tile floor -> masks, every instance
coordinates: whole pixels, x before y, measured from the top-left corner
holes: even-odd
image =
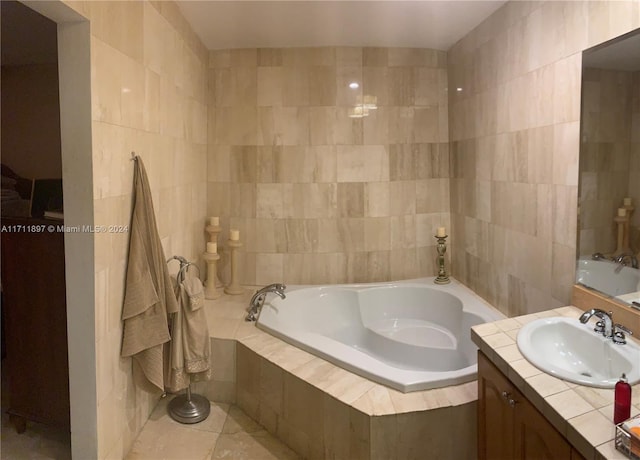
[[[222,403],[212,403],[210,416],[202,423],[191,425],[184,425],[174,421],[167,415],[166,406],[170,398],[161,400],[135,442],[126,460],[159,460],[163,459],[190,460],[228,459],[233,460],[291,460],[299,458],[292,450],[271,435],[236,406]],[[7,415],[3,409],[2,414],[1,449],[0,456],[1,460],[44,459],[66,460],[71,459],[69,435],[41,424],[29,422],[26,433],[17,434]]]
[[[70,438],[70,434],[64,430],[55,429],[44,424],[28,422],[27,429],[23,434],[19,434],[15,431],[14,426],[10,423],[8,415],[3,409],[1,419],[1,439],[0,458],[3,460],[23,460],[30,459],[47,460],[51,459],[58,460],[71,460]]]
[[[3,358],[1,368],[1,387],[0,410],[1,414],[0,446],[0,460],[14,460],[33,459],[44,460],[48,459],[71,460],[70,435],[66,430],[57,429],[40,423],[28,422],[26,431],[22,434],[17,433],[6,411],[9,406],[8,379],[5,360]]]
[[[238,406],[221,403],[212,403],[210,416],[200,424],[186,425],[174,421],[167,414],[166,406],[171,398],[164,398],[158,405],[150,417],[125,460],[154,460],[165,459],[188,460],[228,459],[239,460],[291,460],[300,458],[294,452],[249,417]]]

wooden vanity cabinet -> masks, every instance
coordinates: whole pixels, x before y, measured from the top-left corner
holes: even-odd
[[[478,351],[478,459],[483,460],[540,460],[547,459],[568,460],[579,460],[584,459],[569,443],[501,372],[482,352]]]

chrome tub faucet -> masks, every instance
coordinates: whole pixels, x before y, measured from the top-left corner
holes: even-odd
[[[251,299],[247,310],[248,312],[245,321],[256,321],[258,314],[262,307],[268,293],[273,293],[279,296],[281,298],[285,300],[286,296],[284,293],[286,286],[280,283],[274,283],[257,290]]]
[[[615,271],[617,274],[622,268],[622,267],[628,265],[625,261],[626,258],[629,258],[632,268],[638,269],[639,267],[638,260],[636,256],[632,253],[623,253],[612,259],[615,263],[619,264]]]

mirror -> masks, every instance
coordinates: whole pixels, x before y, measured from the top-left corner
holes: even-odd
[[[630,33],[585,51],[583,56],[579,174],[578,223],[579,233],[576,281],[627,303],[637,302],[640,310],[640,271],[637,267],[640,254],[640,28]]]

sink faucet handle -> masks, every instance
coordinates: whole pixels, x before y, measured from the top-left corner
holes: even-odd
[[[633,332],[626,327],[617,323],[613,325],[614,334],[612,339],[615,344],[623,345],[626,344],[626,338],[625,333],[633,336]]]
[[[594,332],[599,333],[604,333],[605,327],[604,321],[600,320],[598,321],[597,321],[595,326],[594,328]]]

